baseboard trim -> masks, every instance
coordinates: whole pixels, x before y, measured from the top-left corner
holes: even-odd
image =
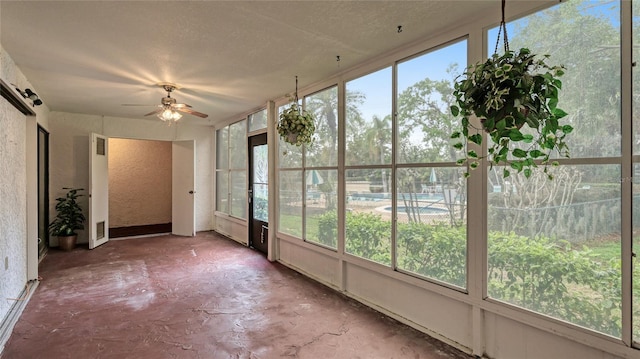
[[[172,232],[172,223],[164,223],[162,224],[158,224],[144,225],[123,227],[109,228],[109,238],[129,237],[153,234],[168,233]]]
[[[5,317],[0,324],[0,358],[2,356],[5,346],[11,335],[14,327],[39,284],[38,280],[31,280],[33,281],[28,281],[18,297],[21,299],[16,300]]]

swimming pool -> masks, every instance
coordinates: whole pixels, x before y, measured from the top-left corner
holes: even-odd
[[[441,208],[437,207],[425,206],[426,207],[421,207],[417,208],[418,213],[421,214],[443,214],[448,213],[448,210],[446,209]],[[413,213],[411,209],[407,209],[407,207],[403,206],[398,206],[397,209],[398,213],[406,213],[408,212]],[[389,206],[382,209],[386,212],[391,212],[393,207]]]
[[[355,193],[349,194],[350,200],[378,201],[391,199],[391,193]],[[399,192],[397,195],[398,200],[404,197],[409,198],[413,198],[419,200],[427,200],[436,201],[443,200],[444,198],[443,194],[415,193],[408,193],[404,194]]]

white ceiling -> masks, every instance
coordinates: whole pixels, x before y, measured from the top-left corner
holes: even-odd
[[[294,90],[296,74],[302,87],[318,82],[369,59],[425,38],[484,14],[499,19],[500,0],[451,1],[119,1],[16,1],[0,0],[0,43],[32,84],[40,97],[52,111],[58,111],[144,119],[166,93],[155,84],[159,82],[174,82],[183,88],[172,94],[178,101],[192,105],[194,110],[210,114],[206,121],[186,115],[183,120],[209,125],[264,105],[269,100],[280,98]],[[122,104],[144,104],[150,107],[126,106]],[[400,24],[404,31],[396,32]]]

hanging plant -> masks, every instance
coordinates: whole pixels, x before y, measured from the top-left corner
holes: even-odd
[[[315,121],[312,114],[303,109],[299,104],[297,89],[298,89],[298,80],[296,75],[296,80],[295,97],[291,105],[280,114],[277,126],[277,130],[279,134],[285,142],[298,146],[305,144],[310,144],[315,130]]]
[[[456,161],[460,166],[468,162],[470,169],[476,169],[481,159],[487,158],[491,165],[504,165],[503,177],[508,177],[511,169],[524,173],[527,179],[532,175],[532,168],[542,164],[549,179],[554,178],[547,166],[558,166],[557,161],[550,161],[550,156],[555,150],[561,156],[569,158],[569,150],[564,138],[574,129],[569,125],[562,125],[559,120],[566,116],[566,112],[557,107],[559,91],[562,85],[559,79],[564,73],[563,66],[550,66],[546,62],[550,55],[537,56],[526,48],[521,48],[517,53],[509,50],[504,13],[505,0],[502,0],[502,18],[494,55],[486,61],[470,65],[454,84],[455,105],[450,108],[452,116],[461,116],[462,129],[452,133],[451,138],[461,140],[453,144],[455,148],[464,151],[464,157]],[[485,156],[480,156],[473,150],[466,150],[463,141],[471,142],[481,146],[483,138],[482,131],[486,132],[492,142]],[[497,51],[501,33],[504,32],[504,54],[498,56]],[[471,124],[470,116],[476,116],[481,122],[481,130]],[[522,131],[525,125],[534,131]]]

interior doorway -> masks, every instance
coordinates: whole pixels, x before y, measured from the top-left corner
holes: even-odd
[[[37,162],[38,210],[38,259],[41,259],[47,252],[49,245],[49,233],[48,226],[50,217],[49,216],[49,133],[42,127],[38,125],[37,146]]]
[[[263,253],[268,254],[268,162],[267,133],[249,137],[249,186],[248,190],[249,212],[249,236],[248,243],[250,247],[254,248]]]
[[[126,237],[150,234],[170,233],[183,236],[194,236],[196,225],[195,189],[196,167],[195,140],[166,141],[125,139],[110,138],[93,133],[91,139],[89,168],[90,172],[89,207],[90,248],[94,248],[92,241],[94,234],[103,234],[100,244],[108,241],[117,222],[113,217],[115,205],[111,201],[116,197],[111,179],[122,179],[111,166],[112,161],[121,160],[127,162],[121,169],[122,178],[126,178],[123,184],[128,191],[120,203],[126,211],[125,217],[128,221],[135,215],[145,217],[145,221],[140,223],[128,222],[121,227],[150,228],[157,224],[169,224],[171,229],[142,233],[128,233]],[[165,146],[170,152],[157,156],[159,150],[139,151],[130,147],[121,151],[121,156],[117,156],[117,146],[113,144],[119,139],[135,146],[147,143]],[[147,181],[156,179],[157,175],[150,172],[139,173],[134,170],[150,171],[161,167],[167,168],[162,185],[167,188],[165,198],[159,201],[159,185]],[[149,220],[149,215],[155,213],[157,207],[164,207],[164,219],[159,222]],[[108,164],[93,159],[93,153],[102,154]],[[132,161],[137,153],[143,154],[142,158]],[[93,178],[109,179],[94,183]],[[102,204],[94,208],[92,201]],[[155,161],[145,156],[154,155]],[[104,212],[107,219],[101,218]],[[96,141],[100,137],[103,141]],[[140,205],[148,207],[135,207]],[[102,146],[97,145],[102,142]]]
[[[109,237],[114,238],[156,234],[172,232],[172,143],[169,141],[108,138],[108,145],[109,149],[108,166]]]

